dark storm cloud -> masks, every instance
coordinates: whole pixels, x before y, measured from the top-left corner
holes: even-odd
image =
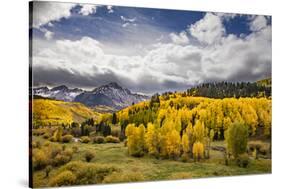
[[[44,85],[49,85],[53,86],[60,85],[66,85],[71,87],[86,88],[93,88],[113,81],[118,82],[120,82],[119,78],[112,72],[108,70],[106,73],[102,74],[92,75],[88,75],[77,73],[72,73],[67,70],[63,69],[59,69],[49,68],[48,69],[40,67],[37,67],[33,68],[33,81],[35,86]]]

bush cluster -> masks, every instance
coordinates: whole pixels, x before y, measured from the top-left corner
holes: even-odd
[[[73,137],[72,135],[68,134],[69,135],[64,135],[62,138],[62,142],[64,143],[68,143],[72,141]]]
[[[91,150],[92,151],[89,150],[85,152],[84,156],[86,161],[89,162],[95,157],[95,152]]]
[[[74,185],[93,184],[102,183],[105,178],[109,175],[115,172],[120,172],[120,170],[113,166],[109,165],[103,165],[91,163],[87,163],[79,161],[73,161],[63,166],[58,170],[57,175],[50,179],[49,186],[63,186]]]
[[[105,138],[102,136],[97,136],[93,138],[93,143],[95,143],[100,144],[105,143]]]
[[[117,137],[115,137],[111,135],[108,136],[107,135],[105,139],[106,143],[120,143],[120,139]]]
[[[81,137],[81,142],[84,143],[89,143],[90,142],[90,138],[88,136],[85,136]]]

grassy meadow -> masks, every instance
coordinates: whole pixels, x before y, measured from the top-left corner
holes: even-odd
[[[81,144],[73,142],[72,143],[62,144],[66,146],[66,148],[71,148],[74,146],[78,146],[78,152],[73,154],[72,161],[80,161],[85,162],[84,153],[89,150],[95,151],[96,157],[91,162],[95,164],[107,165],[109,164],[114,166],[119,169],[118,172],[118,178],[122,175],[135,175],[137,178],[126,178],[122,181],[117,178],[113,178],[109,180],[105,179],[105,181],[97,184],[101,184],[109,182],[113,183],[133,181],[149,181],[160,180],[179,179],[200,178],[204,177],[225,176],[243,175],[252,174],[260,174],[271,173],[271,160],[261,158],[257,160],[251,157],[251,163],[247,169],[239,167],[232,161],[228,167],[224,163],[224,156],[222,152],[214,150],[210,150],[210,159],[198,162],[194,162],[192,158],[186,162],[165,159],[163,160],[154,158],[147,155],[141,158],[133,157],[128,154],[127,147],[125,147],[123,142],[116,144],[112,143],[98,144]],[[59,168],[54,168],[47,179],[45,170],[35,171],[34,174],[34,187],[49,186],[50,178],[55,177],[57,174]],[[38,141],[43,144],[48,141],[39,137],[34,137],[34,142]],[[224,143],[220,142],[214,142],[211,146],[224,146]],[[109,174],[108,178],[110,178]]]

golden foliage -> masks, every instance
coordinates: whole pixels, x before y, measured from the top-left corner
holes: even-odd
[[[81,103],[71,102],[66,102],[54,100],[46,99],[34,99],[33,102],[32,106],[33,110],[33,125],[34,127],[39,126],[46,126],[61,125],[63,124],[68,125],[73,122],[81,122],[89,118],[95,118],[100,115],[99,114],[99,113],[93,111],[82,104]]]
[[[200,142],[195,142],[193,145],[193,151],[192,151],[195,162],[196,161],[198,160],[198,161],[204,157],[204,145]]]

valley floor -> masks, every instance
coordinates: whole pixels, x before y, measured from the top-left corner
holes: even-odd
[[[224,161],[223,152],[212,150],[210,152],[210,158],[196,163],[191,160],[185,163],[178,160],[159,160],[147,155],[140,158],[130,157],[127,152],[127,147],[125,147],[123,142],[116,144],[111,143],[101,144],[87,144],[75,143],[61,144],[67,147],[77,146],[79,151],[72,156],[72,161],[85,161],[82,153],[87,150],[91,150],[95,151],[96,155],[92,162],[96,164],[114,165],[127,174],[134,174],[139,173],[144,176],[144,181],[166,180],[173,179],[198,178],[206,177],[238,175],[271,173],[271,159],[259,159],[257,160],[251,159],[250,165],[246,168],[239,167],[233,162],[228,166],[224,165]],[[35,171],[33,175],[34,177],[34,187],[40,187],[47,186],[49,179],[45,177],[45,173],[43,169],[42,171]],[[46,140],[39,137],[33,137],[33,141],[38,141],[45,142]],[[49,178],[55,175],[58,168],[53,168],[50,174]],[[213,142],[212,146],[224,146],[223,142]]]

